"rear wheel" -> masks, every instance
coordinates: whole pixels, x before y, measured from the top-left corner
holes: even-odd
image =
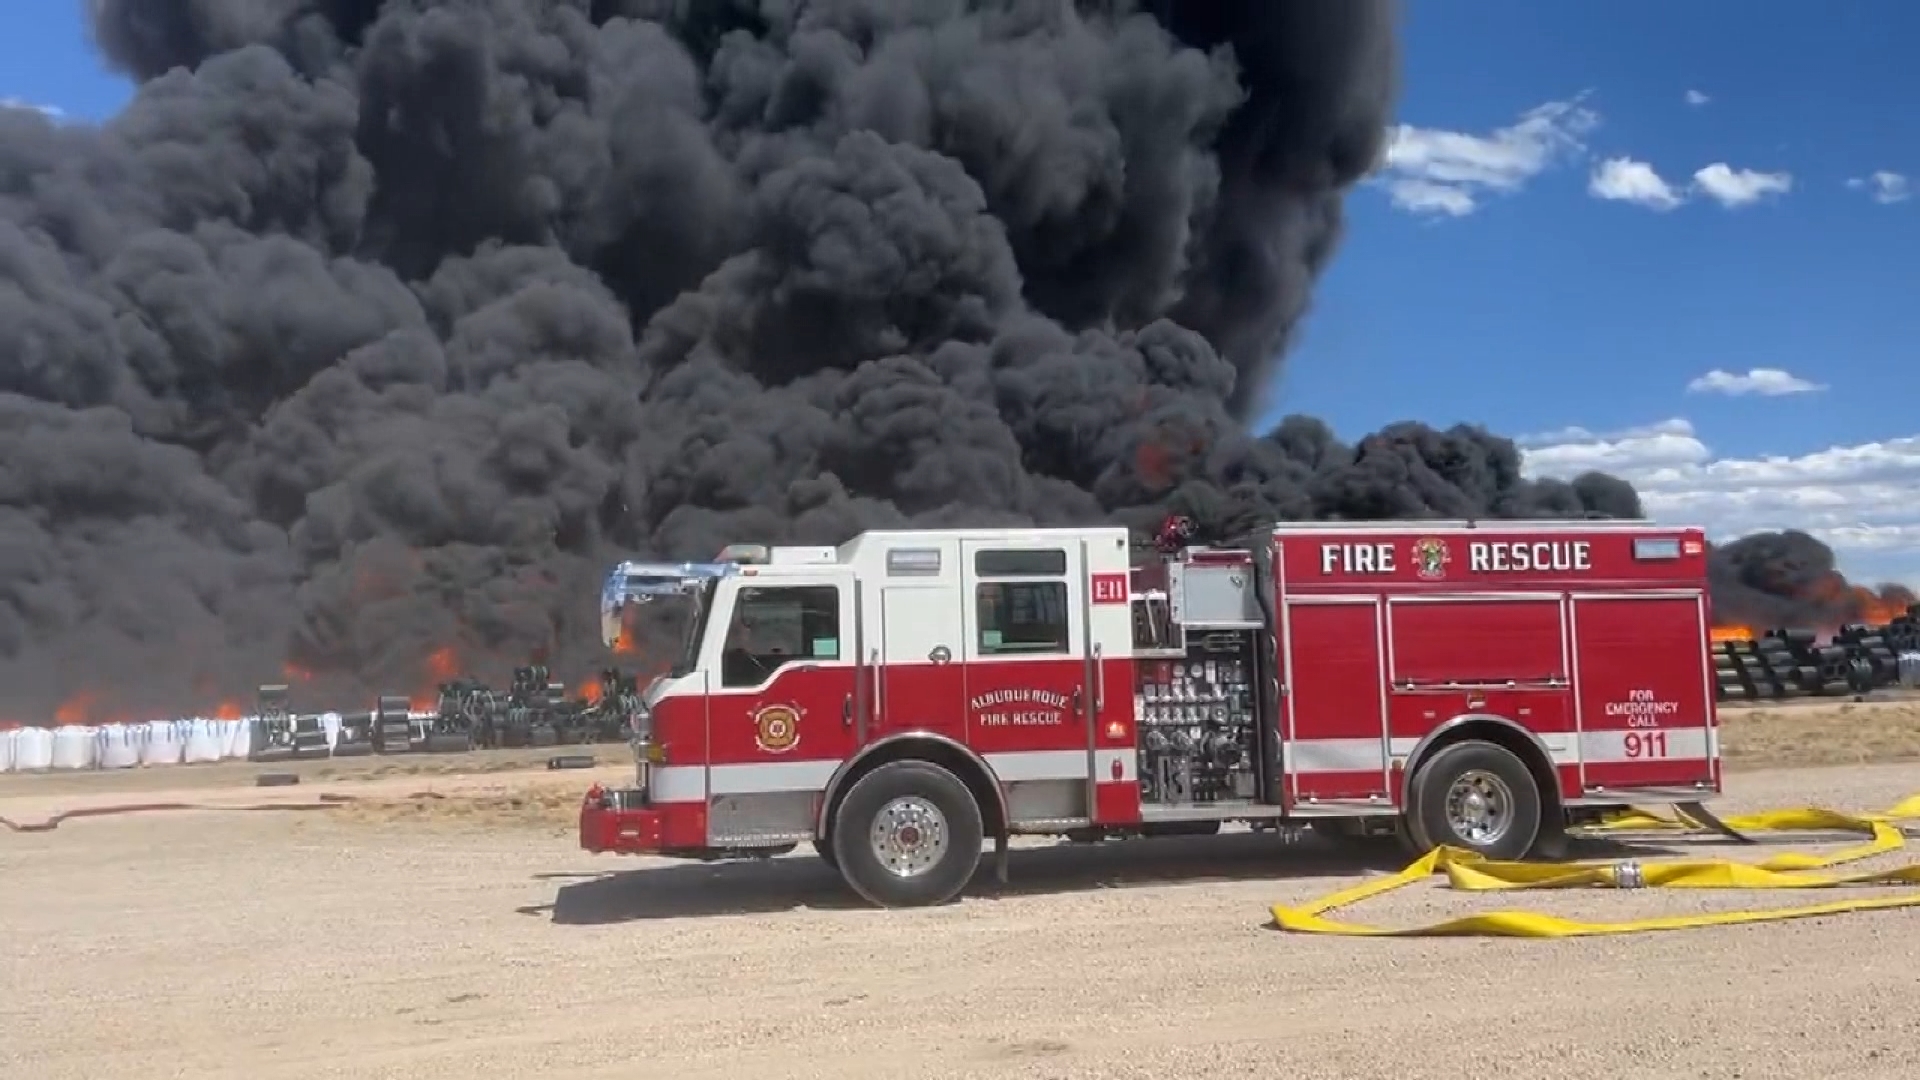
[[[1542,832],[1542,794],[1525,764],[1513,752],[1492,743],[1470,740],[1446,746],[1420,765],[1409,784],[1410,797],[1405,820],[1408,846],[1421,855],[1439,846],[1467,849],[1493,860],[1515,860],[1525,856]]]
[[[905,761],[884,764],[855,783],[837,810],[831,836],[832,861],[852,888],[868,901],[884,907],[930,906],[947,902],[964,890],[977,868],[984,840],[981,811],[968,788],[948,770],[925,762]]]

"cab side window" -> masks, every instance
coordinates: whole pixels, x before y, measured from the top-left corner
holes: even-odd
[[[722,686],[733,688],[757,686],[765,682],[783,665],[805,661],[832,661],[840,658],[840,607],[839,588],[828,585],[749,586],[738,591],[722,652],[721,665]]]
[[[1068,590],[1065,581],[1067,562],[1065,550],[982,550],[975,555],[975,574],[980,579],[976,585],[976,618],[979,653],[984,656],[1065,654],[1070,649]]]

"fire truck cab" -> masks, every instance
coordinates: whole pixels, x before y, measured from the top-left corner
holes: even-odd
[[[1571,822],[1636,801],[1700,801],[1721,789],[1702,532],[1632,521],[1278,524],[1236,548],[1180,547],[1137,558],[1124,528],[873,531],[837,547],[729,547],[712,563],[619,565],[602,592],[603,633],[612,644],[632,604],[675,596],[689,607],[682,655],[646,689],[633,724],[638,774],[632,786],[588,791],[579,820],[585,850],[712,859],[774,855],[807,841],[869,902],[892,907],[946,902],[967,886],[989,837],[1001,852],[1016,833],[1095,838],[1217,831],[1223,822],[1307,826],[1330,836],[1393,832],[1418,852],[1441,844],[1520,859]]]

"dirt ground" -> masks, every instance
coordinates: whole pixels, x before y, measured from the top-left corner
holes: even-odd
[[[1834,703],[1815,699],[1768,706],[1721,706],[1723,760],[1731,767],[1787,767],[1920,760],[1920,700],[1908,699]]]
[[[327,792],[360,800],[307,814],[206,810],[70,820],[54,831],[0,834],[0,1078],[459,1078],[509,1076],[1151,1078],[1273,1076],[1776,1078],[1920,1076],[1920,1019],[1906,1009],[1920,965],[1920,921],[1906,911],[1657,935],[1559,941],[1371,940],[1286,935],[1266,927],[1271,903],[1299,903],[1397,863],[1396,857],[1246,835],[1081,847],[1023,846],[1005,889],[983,877],[963,902],[936,910],[884,912],[853,906],[835,877],[805,852],[763,863],[703,865],[593,857],[574,849],[567,821],[591,777],[623,775],[619,748],[597,748],[607,766],[587,772],[527,771],[531,757],[409,763],[313,763],[297,788],[253,789],[258,766],[218,766],[125,774],[0,778],[0,816],[29,821],[62,810],[126,802],[301,803]],[[1811,804],[1873,810],[1920,789],[1920,763],[1789,770],[1757,767],[1792,755],[1833,763],[1920,755],[1920,706],[1728,710],[1725,747],[1736,772],[1722,811]],[[1524,908],[1597,919],[1802,902],[1806,898],[1708,892],[1589,892],[1476,898],[1430,885],[1391,895],[1352,912],[1357,920],[1405,926],[1476,910]],[[1754,857],[1740,850],[1687,844],[1688,854]]]

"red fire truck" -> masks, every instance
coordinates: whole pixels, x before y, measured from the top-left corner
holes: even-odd
[[[1174,546],[1137,560],[1124,528],[872,531],[837,547],[731,547],[710,564],[621,564],[602,594],[603,634],[613,642],[631,604],[675,595],[689,606],[682,656],[647,689],[635,722],[636,783],[587,793],[578,825],[585,850],[712,859],[770,856],[809,841],[863,898],[885,907],[944,903],[968,884],[991,837],[1004,875],[1007,838],[1018,833],[1093,838],[1216,832],[1224,821],[1352,836],[1395,833],[1417,852],[1443,843],[1504,859],[1523,857],[1573,824],[1635,801],[1700,801],[1721,789],[1702,531],[1628,521],[1279,524],[1236,549]]]

